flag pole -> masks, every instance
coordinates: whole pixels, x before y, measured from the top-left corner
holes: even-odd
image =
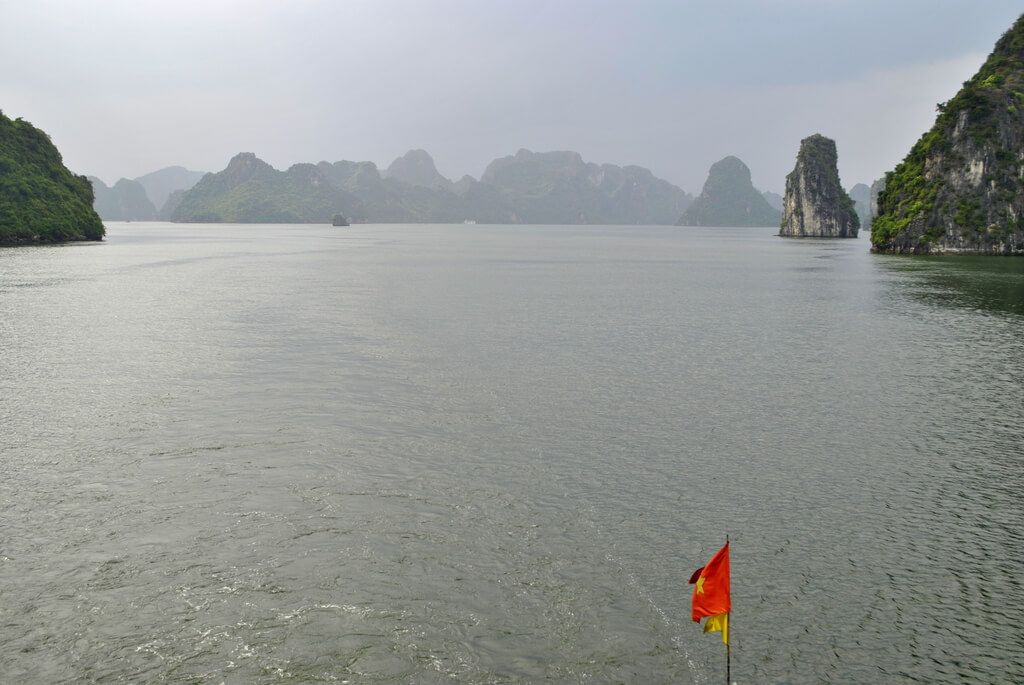
[[[731,685],[731,676],[730,672],[731,668],[731,645],[727,642],[727,664],[726,675],[727,685]]]
[[[726,624],[728,632],[728,641],[726,642],[727,654],[726,685],[731,685],[731,642],[732,638],[731,611],[727,613]],[[726,538],[726,544],[729,545],[729,536],[727,533]]]

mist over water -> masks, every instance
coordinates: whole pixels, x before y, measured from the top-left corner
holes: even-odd
[[[732,537],[733,675],[737,682],[1014,682],[1024,679],[1024,529],[1021,425],[1024,421],[1024,264],[1008,259],[912,259],[868,254],[866,241],[779,240],[772,229],[435,226],[214,226],[111,223],[106,243],[0,250],[0,680],[16,682],[87,680],[234,682],[720,682],[724,647],[689,620],[689,574]]]

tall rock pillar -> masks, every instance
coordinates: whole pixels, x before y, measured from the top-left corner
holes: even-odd
[[[837,154],[835,141],[818,134],[802,139],[794,170],[786,178],[784,205],[780,236],[790,237],[857,238],[860,225],[853,201],[841,186],[837,168]]]

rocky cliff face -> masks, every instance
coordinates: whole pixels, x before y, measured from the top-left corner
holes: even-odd
[[[753,187],[749,168],[737,157],[729,156],[712,165],[701,193],[682,215],[678,223],[685,226],[730,227],[761,226],[773,226],[778,224],[780,213],[770,205],[765,196]]]
[[[784,206],[780,236],[797,237],[857,238],[860,224],[853,201],[841,186],[837,166],[837,153],[834,141],[818,133],[802,140],[795,167],[786,179]]]
[[[872,224],[872,249],[879,252],[1007,254],[1024,255],[1024,15],[999,40],[990,56],[981,68],[948,103],[940,104],[935,126],[917,142],[903,162],[885,176],[885,188],[878,195],[878,213]]]

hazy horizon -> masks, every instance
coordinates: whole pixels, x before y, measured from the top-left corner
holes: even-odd
[[[935,103],[949,99],[974,72],[1022,9],[1017,3],[999,0],[980,5],[967,2],[813,2],[786,0],[774,3],[738,2],[725,8],[713,3],[514,3],[481,6],[463,2],[406,3],[236,2],[142,6],[120,1],[90,7],[64,1],[9,5],[0,24],[0,54],[5,65],[0,110],[47,130],[74,173],[95,175],[108,184],[174,165],[217,172],[238,152],[251,151],[279,169],[298,162],[369,160],[383,168],[411,148],[427,149],[441,173],[455,181],[466,173],[478,178],[489,161],[518,151],[574,150],[591,162],[642,166],[693,194],[699,193],[711,163],[731,154],[749,164],[756,187],[781,193],[801,138],[819,132],[837,140],[843,184],[869,183],[896,164],[935,119]]]

